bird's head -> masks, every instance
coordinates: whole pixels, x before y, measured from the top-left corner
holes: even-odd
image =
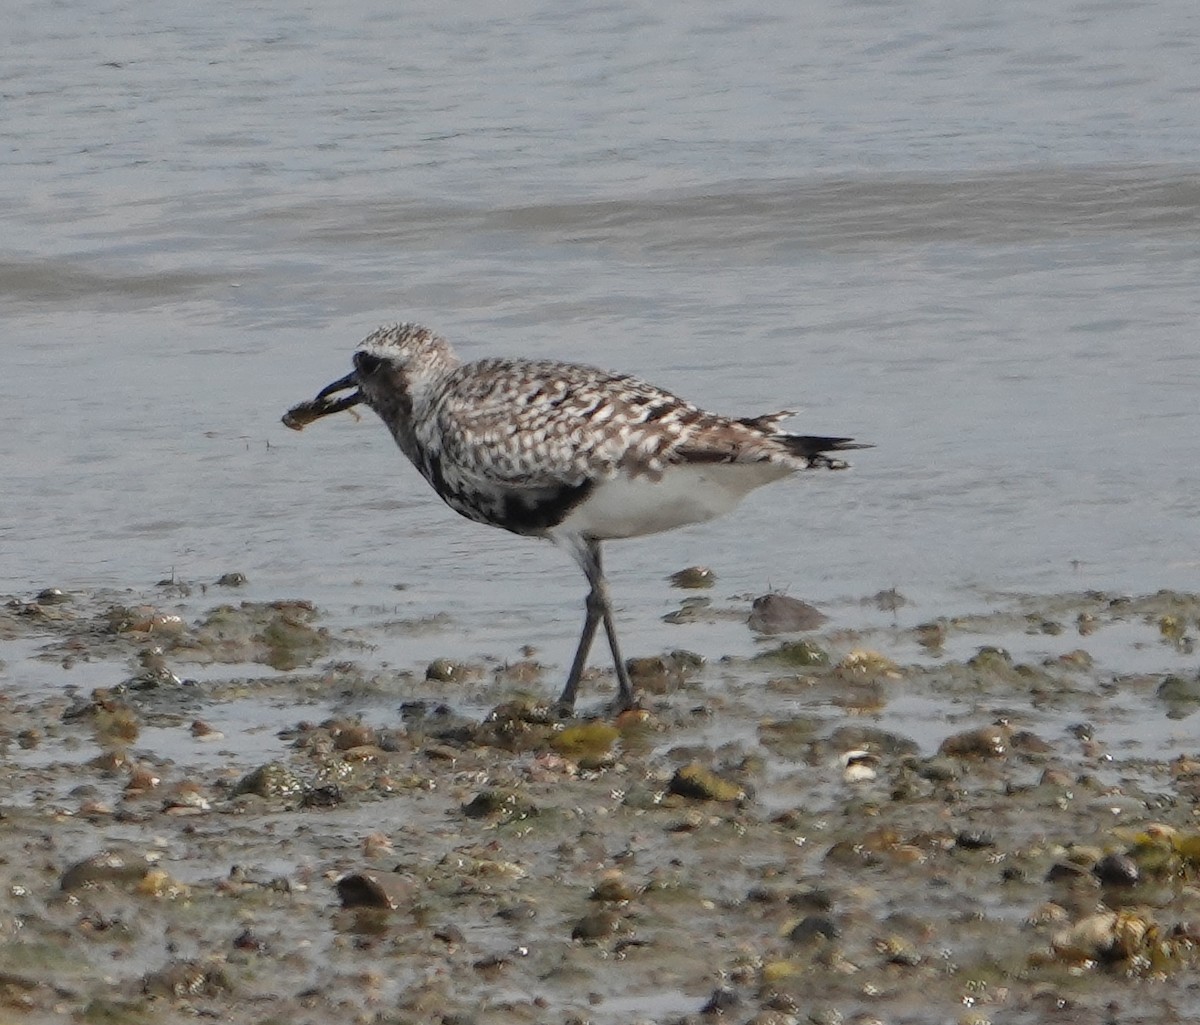
[[[378,328],[361,342],[353,355],[354,371],[321,389],[315,399],[293,407],[282,419],[286,425],[297,430],[318,419],[363,403],[373,408],[388,422],[395,413],[405,417],[411,410],[414,394],[459,362],[447,342],[431,330],[411,322]]]

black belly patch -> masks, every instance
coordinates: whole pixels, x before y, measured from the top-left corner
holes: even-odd
[[[438,458],[427,458],[423,474],[447,505],[468,519],[502,528],[518,534],[538,534],[561,523],[575,507],[585,500],[594,486],[592,481],[586,480],[578,484],[524,489],[500,485],[477,489],[453,483],[448,479]]]
[[[586,499],[593,487],[592,481],[585,481],[577,485],[564,485],[554,489],[531,491],[509,491],[504,493],[496,504],[496,525],[518,534],[538,533],[558,525],[568,516],[570,512]]]

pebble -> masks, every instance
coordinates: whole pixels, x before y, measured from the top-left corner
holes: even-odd
[[[1009,732],[1007,727],[993,725],[961,732],[946,738],[939,747],[939,754],[963,758],[1003,758],[1007,752],[1009,744]]]
[[[750,629],[758,634],[769,635],[818,629],[830,618],[814,606],[801,600],[777,593],[770,593],[755,598],[747,621]]]
[[[508,922],[513,922],[529,920],[535,918],[538,913],[537,905],[530,900],[522,900],[515,903],[502,906],[495,913],[495,917]]]
[[[470,818],[504,817],[506,821],[522,819],[537,814],[538,809],[532,801],[512,789],[492,788],[481,791],[461,807],[463,814]]]
[[[703,566],[690,566],[675,572],[668,578],[672,586],[681,589],[700,589],[712,587],[716,581],[716,575],[710,568]]]
[[[996,842],[992,834],[986,830],[980,829],[966,829],[956,833],[955,844],[960,848],[966,850],[977,850],[996,846]]]
[[[1092,867],[1092,871],[1102,884],[1113,886],[1134,886],[1139,880],[1139,869],[1137,863],[1126,854],[1110,853],[1099,859]]]
[[[608,937],[616,933],[620,927],[621,919],[620,915],[613,911],[604,909],[591,912],[576,921],[572,929],[571,938],[586,941],[597,941]]]
[[[841,934],[841,929],[833,918],[824,914],[811,914],[802,919],[788,932],[788,938],[791,942],[802,945],[806,945],[815,941],[830,941],[838,939]]]
[[[944,645],[948,631],[946,623],[941,621],[934,621],[920,624],[913,629],[914,636],[918,644],[927,649],[934,652],[939,651]]]
[[[269,762],[246,774],[234,787],[233,792],[234,796],[250,794],[265,798],[283,798],[297,796],[305,791],[305,784],[296,773],[280,762]]]
[[[425,673],[425,679],[429,681],[455,683],[470,679],[479,674],[476,668],[448,658],[437,658],[427,666]]]
[[[786,666],[798,668],[827,666],[831,662],[828,652],[810,640],[793,641],[785,642],[776,648],[756,656],[755,661],[762,660],[777,662]]]
[[[406,875],[368,870],[363,870],[342,875],[336,883],[336,890],[343,908],[362,907],[392,910],[411,905],[416,890],[415,881]]]
[[[60,876],[59,887],[65,893],[107,884],[129,889],[136,888],[146,877],[154,865],[143,854],[106,851],[91,856],[73,864]]]
[[[733,802],[745,797],[745,791],[737,784],[725,779],[699,763],[694,761],[676,770],[668,786],[669,792],[689,799],[725,802]]]
[[[623,875],[617,873],[605,877],[598,882],[589,896],[589,900],[618,903],[627,902],[638,896],[639,889],[635,886]]]

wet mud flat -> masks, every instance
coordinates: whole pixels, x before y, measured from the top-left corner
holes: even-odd
[[[307,601],[252,602],[172,584],[139,594],[41,592],[0,602],[0,893],[0,1019],[35,1022],[248,1022],[479,1023],[1172,1022],[1200,1017],[1200,748],[1197,594],[997,596],[992,612],[922,621],[891,591],[801,633],[764,633],[756,657],[714,660],[677,650],[633,659],[645,709],[613,718],[602,709],[613,679],[601,671],[586,681],[581,715],[564,721],[550,706],[562,672],[536,660],[459,659],[463,632],[446,623],[447,656],[425,665],[381,666],[370,636],[395,624],[334,625]],[[742,617],[769,631],[763,604],[734,598],[681,602],[677,616]]]

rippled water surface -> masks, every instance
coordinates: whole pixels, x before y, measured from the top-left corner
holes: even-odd
[[[612,549],[609,563],[631,650],[688,646],[712,655],[752,645],[746,629],[667,627],[657,618],[679,600],[664,576],[691,562],[713,567],[722,597],[777,587],[860,619],[859,598],[893,586],[915,602],[899,614],[921,619],[987,602],[995,591],[1196,589],[1200,356],[1200,129],[1195,62],[1200,9],[1187,3],[750,4],[387,4],[91,3],[16,4],[0,46],[0,315],[0,591],[100,586],[145,587],[167,575],[200,582],[240,569],[253,596],[305,595],[341,619],[450,613],[453,633],[397,640],[389,655],[404,665],[451,646],[510,657],[527,641],[561,664],[577,631],[583,580],[560,552],[460,521],[438,503],[373,420],[329,419],[296,436],[279,425],[282,410],[346,371],[353,344],[382,320],[417,319],[442,329],[468,355],[562,356],[631,371],[720,410],[748,414],[801,405],[801,428],[873,441],[851,473],[794,480],[751,496],[739,517]]]

